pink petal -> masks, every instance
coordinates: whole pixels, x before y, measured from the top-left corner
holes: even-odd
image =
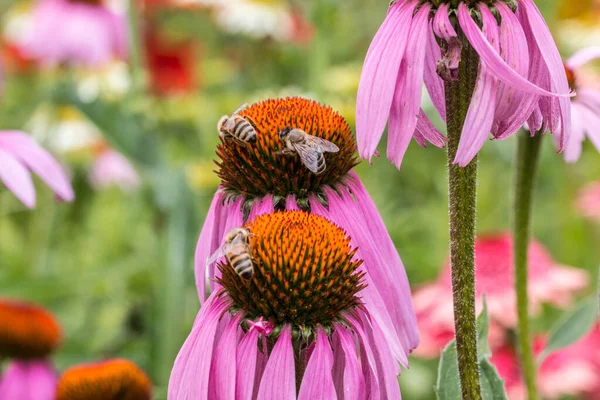
[[[289,211],[295,210],[299,210],[296,200],[295,196],[293,195],[288,195],[286,199],[286,204],[285,209]]]
[[[480,56],[481,60],[495,77],[499,79],[506,84],[520,90],[527,91],[538,95],[569,98],[573,96],[568,89],[559,93],[555,93],[549,92],[533,84],[521,76],[508,65],[498,54],[486,39],[475,22],[471,18],[468,8],[465,3],[460,3],[458,10],[458,17],[460,25],[470,43],[475,49]]]
[[[407,39],[407,48],[400,67],[400,72],[397,78],[389,120],[388,135],[388,157],[399,169],[404,155],[412,137],[416,126],[421,103],[425,58],[427,45],[428,16],[431,8],[431,4],[423,4],[413,19],[409,35]]]
[[[447,139],[431,122],[427,115],[426,115],[421,108],[417,119],[417,123],[415,133],[415,140],[417,140],[417,135],[423,139],[429,142],[435,146],[441,148],[445,147]],[[424,142],[423,144],[419,143],[421,146],[425,147]]]
[[[427,49],[425,55],[425,59],[424,82],[432,102],[434,106],[443,120],[446,121],[445,92],[444,83],[437,73],[437,64],[441,57],[441,52],[438,44],[430,25],[428,32]]]
[[[248,218],[248,221],[252,221],[255,218],[261,215],[272,213],[274,211],[273,202],[273,196],[269,194],[260,199],[254,201],[252,209]]]
[[[29,173],[17,159],[10,154],[0,149],[0,179],[4,184],[27,208],[35,208],[36,196],[34,186]]]
[[[298,397],[298,400],[310,400],[314,399],[333,400],[337,400],[337,397],[332,377],[333,359],[333,353],[326,334],[322,327],[318,329],[315,347],[309,360],[302,381]]]
[[[360,346],[361,362],[363,375],[365,378],[365,385],[368,399],[383,399],[380,387],[380,382],[378,378],[378,373],[376,367],[376,362],[374,354],[367,336],[364,331],[362,326],[359,321],[350,316],[346,315],[345,318],[356,335]]]
[[[541,14],[532,0],[522,0],[522,8],[531,26],[531,31],[543,58],[548,68],[552,85],[552,89],[557,92],[566,93],[570,91],[562,60],[551,34]],[[561,125],[559,132],[559,152],[561,151],[565,141],[570,136],[571,118],[570,99],[561,96],[559,102]]]
[[[572,128],[571,135],[565,147],[564,154],[565,161],[568,163],[572,163],[576,162],[579,158],[582,152],[582,144],[585,138],[585,129],[583,123],[583,116],[580,115],[579,110],[580,107],[574,104],[572,106]]]
[[[168,400],[208,400],[209,383],[212,355],[219,321],[229,306],[228,299],[220,293],[214,292],[201,310],[190,334],[181,349],[175,361],[168,386]]]
[[[241,330],[240,324],[243,314],[238,313],[229,322],[218,342],[215,347],[211,368],[210,382],[209,387],[219,399],[226,400],[236,400],[236,354],[238,342],[238,336]]]
[[[294,356],[291,339],[291,327],[285,326],[281,332],[279,337],[269,357],[260,385],[257,400],[296,400],[296,390]]]
[[[467,113],[456,156],[454,163],[458,163],[462,167],[466,166],[476,155],[483,145],[491,131],[494,115],[498,82],[488,71],[486,64],[480,63],[479,70],[479,74],[469,109]],[[498,45],[498,29],[496,21],[494,17],[487,7],[484,6],[480,8],[483,19],[483,30],[488,40],[496,49]]]
[[[242,205],[245,199],[243,196],[239,196],[237,200],[228,202],[222,210],[221,221],[225,221],[224,225],[219,233],[219,238],[218,242],[220,246],[223,244],[225,239],[225,235],[232,229],[243,226],[243,218]],[[211,268],[209,268],[209,278],[211,278],[210,283],[211,290],[217,290],[219,286],[217,282],[213,278],[215,277],[220,278],[220,272],[216,268],[216,264],[212,264]]]
[[[344,326],[338,325],[335,330],[334,337],[339,343],[341,347],[340,352],[344,354],[339,356],[344,360],[341,383],[338,393],[338,397],[343,400],[360,400],[366,397],[364,376],[363,376],[355,344],[354,339]]]
[[[236,359],[237,363],[236,372],[236,387],[235,398],[238,400],[251,400],[254,389],[255,374],[257,365],[258,342],[259,332],[257,329],[250,329],[240,342],[237,351]]]
[[[23,360],[21,361],[12,361],[6,368],[0,381],[0,399],[5,400],[54,400],[58,378],[56,373],[52,366],[45,360],[35,360],[27,361]]]
[[[44,149],[37,144],[31,137],[24,133],[16,131],[0,132],[0,147],[13,153],[24,164],[35,173],[64,201],[72,201],[74,197],[73,191],[68,177],[61,165]]]
[[[371,160],[385,128],[394,95],[394,82],[396,82],[400,65],[406,46],[406,41],[397,39],[407,37],[410,29],[412,14],[418,2],[412,1],[408,3],[397,3],[391,7],[385,20],[375,36],[365,59],[358,89],[356,115],[357,143],[361,157]]]
[[[567,67],[571,69],[576,69],[585,64],[596,59],[600,58],[600,45],[595,47],[591,47],[582,49],[577,52],[570,57],[566,62]]]
[[[223,206],[224,197],[221,187],[216,192],[205,219],[204,223],[197,245],[195,253],[195,273],[196,285],[201,305],[206,298],[207,274],[207,261],[220,245],[219,241],[221,237],[219,226],[221,223],[220,218]]]
[[[458,70],[461,59],[462,44],[458,37],[456,32],[449,18],[449,4],[443,2],[439,7],[435,15],[433,23],[433,30],[437,36],[445,41],[445,47],[444,54],[437,58],[436,67],[436,73],[441,75],[445,80],[452,81],[458,79]],[[436,45],[437,43],[432,43]]]

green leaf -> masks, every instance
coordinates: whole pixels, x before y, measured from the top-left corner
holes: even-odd
[[[595,321],[597,314],[597,306],[595,298],[589,298],[579,305],[565,314],[551,329],[548,342],[544,350],[537,359],[540,364],[547,356],[553,352],[566,347],[581,339],[592,327]]]
[[[486,302],[484,297],[483,302],[483,309],[478,318],[478,355],[482,394],[484,399],[497,400],[508,400],[505,390],[503,382],[494,366],[490,363],[489,359],[491,352],[487,337],[489,330],[489,319]],[[438,369],[438,377],[436,385],[434,389],[438,400],[459,400],[462,398],[459,381],[459,375],[457,359],[456,342],[452,341],[445,348],[442,353]]]

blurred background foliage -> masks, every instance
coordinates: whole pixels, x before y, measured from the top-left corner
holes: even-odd
[[[0,187],[0,296],[31,299],[53,310],[64,327],[66,341],[54,359],[59,370],[76,363],[114,356],[128,357],[142,365],[157,386],[157,398],[164,398],[172,361],[189,331],[199,307],[193,274],[193,249],[218,180],[213,172],[217,136],[216,123],[221,115],[233,112],[239,105],[273,97],[302,94],[333,106],[353,125],[355,98],[362,61],[371,40],[386,12],[386,0],[332,0],[294,1],[286,4],[302,22],[297,40],[278,40],[222,31],[210,10],[191,2],[185,7],[165,7],[150,16],[141,12],[141,4],[129,3],[129,11],[137,31],[129,64],[117,62],[98,71],[63,68],[42,71],[34,66],[14,64],[6,32],[16,15],[29,6],[27,2],[0,1],[2,12],[4,75],[0,107],[0,129],[21,129],[31,133],[69,168],[77,198],[72,204],[58,204],[44,185],[38,185],[38,207],[28,211],[6,190]],[[446,152],[432,147],[424,149],[412,143],[400,173],[382,156],[371,166],[364,161],[357,169],[380,210],[415,287],[436,277],[446,258],[448,243]],[[559,262],[596,273],[600,258],[600,227],[581,218],[573,206],[578,189],[600,177],[600,157],[587,141],[580,162],[566,166],[549,138],[545,140],[535,210],[535,235]],[[487,143],[480,155],[478,229],[480,233],[509,230],[515,138],[504,141]],[[545,0],[538,3],[556,35],[565,57],[587,44],[600,43],[600,6],[592,0]],[[96,190],[87,177],[95,156],[93,145],[71,146],[89,136],[98,135],[127,157],[141,175],[142,185],[134,190],[123,190],[116,186]],[[184,54],[185,71],[156,76],[157,61],[148,54],[148,36],[140,32],[149,26]],[[405,399],[432,399],[437,363],[414,360],[401,379]],[[558,313],[547,309],[535,329],[547,329]],[[260,1],[274,5],[283,1]]]

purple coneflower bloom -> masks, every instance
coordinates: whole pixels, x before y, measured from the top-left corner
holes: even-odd
[[[577,91],[577,96],[573,98],[571,102],[572,110],[572,133],[566,145],[564,157],[567,162],[574,162],[578,160],[581,154],[583,139],[587,136],[595,147],[600,151],[600,90],[596,87],[587,87],[584,82],[582,83],[577,74],[577,69],[591,61],[600,58],[600,47],[594,47],[581,50],[568,59],[565,64],[565,67],[571,88]]]
[[[29,208],[35,207],[36,198],[35,189],[28,169],[37,174],[56,194],[62,201],[72,201],[74,197],[73,191],[66,173],[58,162],[45,150],[26,134],[18,131],[0,131],[0,179],[8,189],[12,191],[23,204]]]
[[[478,78],[464,126],[455,162],[464,167],[471,161],[483,145],[490,132],[499,139],[508,137],[518,130],[537,109],[538,120],[546,121],[546,128],[558,134],[561,147],[570,131],[569,89],[560,56],[542,16],[532,0],[456,1],[438,1],[396,0],[390,7],[385,20],[373,40],[365,58],[357,99],[357,135],[359,152],[362,157],[371,160],[388,121],[388,158],[399,168],[411,138],[426,137],[439,134],[421,109],[421,89],[424,82],[435,107],[442,118],[446,118],[444,81],[457,80],[462,47],[467,42],[479,55],[480,61]]]
[[[104,5],[102,0],[39,0],[34,12],[32,25],[33,29],[23,43],[23,50],[26,55],[38,59],[47,65],[56,65],[62,63],[74,63],[92,67],[101,65],[115,58],[125,58],[127,53],[126,19],[124,15],[117,14]]]
[[[243,145],[233,140],[225,141],[218,147],[217,153],[221,160],[217,165],[222,184],[212,202],[199,239],[195,257],[196,281],[201,301],[206,297],[207,277],[212,291],[216,291],[221,285],[213,279],[221,275],[213,264],[206,266],[208,258],[222,245],[226,233],[259,215],[279,210],[305,210],[324,217],[346,230],[358,249],[358,256],[365,261],[369,283],[361,297],[391,343],[395,360],[405,365],[407,356],[418,344],[419,339],[407,276],[398,253],[372,200],[352,168],[358,163],[355,156],[356,145],[349,126],[344,118],[328,107],[307,99],[290,98],[269,100],[252,105],[238,114],[252,118],[257,127],[259,140],[251,145]],[[279,137],[279,131],[290,126],[335,143],[340,148],[339,153],[325,153],[326,169],[320,176],[310,172],[296,155],[283,155],[277,154],[284,146]]]
[[[213,292],[200,311],[189,336],[176,359],[169,384],[168,400],[237,399],[285,400],[300,399],[401,399],[397,378],[399,367],[395,360],[394,344],[386,335],[386,329],[372,312],[375,308],[368,305],[370,295],[367,290],[373,283],[369,275],[369,261],[360,259],[360,250],[352,247],[352,240],[343,229],[320,216],[302,211],[286,211],[267,214],[255,218],[245,226],[255,235],[249,239],[254,263],[254,276],[248,281],[238,275],[226,260],[219,264],[219,288]]]
[[[105,148],[100,151],[95,160],[89,173],[89,179],[91,184],[96,190],[100,190],[115,186],[126,192],[130,192],[136,190],[140,185],[140,177],[135,169],[125,156],[109,148]]]
[[[60,344],[62,337],[60,326],[53,316],[45,310],[37,306],[27,303],[6,300],[2,299],[0,303],[0,358],[10,358],[11,362],[0,377],[0,400],[54,400],[57,380],[57,375],[47,358]]]

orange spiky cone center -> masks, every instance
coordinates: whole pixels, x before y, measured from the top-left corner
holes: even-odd
[[[288,323],[300,330],[310,329],[319,325],[328,326],[361,304],[357,293],[365,287],[362,281],[364,274],[356,270],[361,266],[362,260],[353,260],[356,250],[350,247],[350,239],[343,230],[322,217],[300,211],[287,211],[260,216],[246,225],[255,236],[251,237],[250,245],[254,262],[254,276],[249,282],[238,276],[229,264],[219,265],[223,276],[218,280],[233,300],[235,307],[245,312],[247,318],[254,319],[262,317],[271,321],[278,327]]]
[[[346,175],[358,162],[355,155],[356,144],[350,127],[343,117],[329,107],[309,99],[297,98],[273,99],[254,104],[241,111],[238,115],[251,117],[257,127],[257,143],[244,145],[232,140],[223,141],[217,148],[217,154],[220,160],[216,162],[218,168],[217,173],[226,192],[234,196],[241,195],[250,200],[270,194],[284,203],[286,195],[295,195],[297,199],[306,199],[312,193],[322,194],[323,185],[333,186],[342,181]],[[326,169],[322,175],[316,175],[304,166],[296,154],[276,154],[284,148],[284,144],[279,137],[279,132],[287,127],[298,128],[313,136],[325,139],[337,145],[341,151],[334,153],[325,153]],[[300,200],[298,205],[302,208],[308,203]]]
[[[54,317],[47,311],[40,307],[31,304],[4,300],[0,302],[0,357],[6,357],[20,359],[31,359],[44,358],[54,351],[61,344],[62,334],[60,326]]]
[[[64,373],[59,382],[57,390],[56,400],[150,400],[152,395],[151,383],[143,371],[130,361],[119,359],[89,364],[72,367]]]

